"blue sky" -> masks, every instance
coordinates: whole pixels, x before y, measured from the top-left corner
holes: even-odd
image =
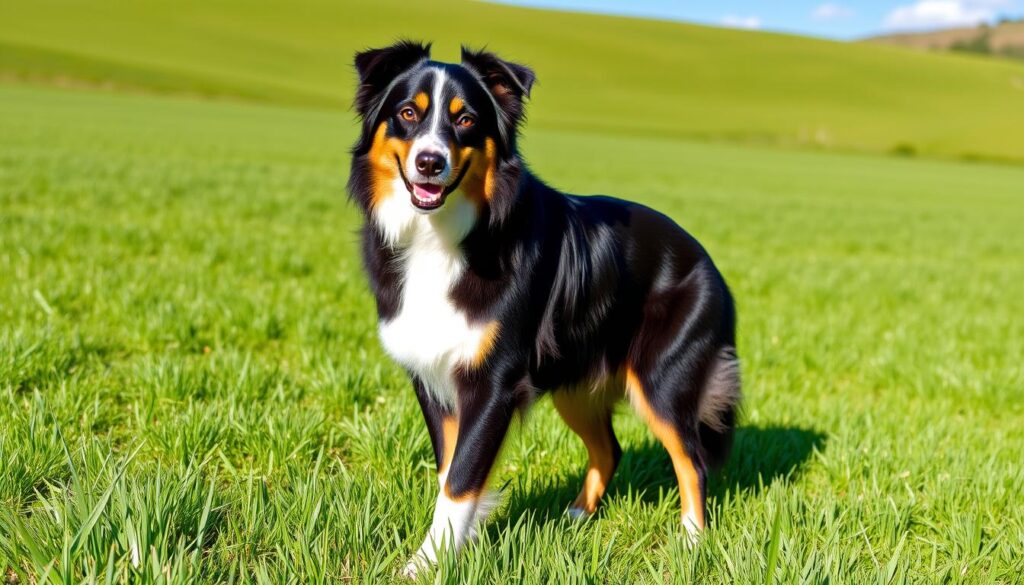
[[[788,0],[784,1],[750,0],[727,0],[715,2],[683,0],[496,0],[504,3],[546,8],[628,15],[695,22],[724,26],[800,33],[839,39],[849,39],[885,32],[966,26],[993,21],[1001,16],[1020,17],[1024,12],[1024,0],[878,0],[856,1],[832,0]]]

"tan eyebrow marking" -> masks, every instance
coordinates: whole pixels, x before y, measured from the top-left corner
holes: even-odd
[[[428,95],[424,92],[420,92],[414,96],[414,102],[421,112],[424,112],[428,109],[430,101]]]
[[[449,105],[449,109],[450,113],[454,115],[460,111],[463,107],[464,103],[462,99],[458,97],[454,97],[451,101]]]

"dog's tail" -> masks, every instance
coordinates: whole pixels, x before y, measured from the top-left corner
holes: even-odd
[[[739,363],[734,346],[724,346],[719,350],[710,369],[698,406],[700,440],[704,449],[707,464],[712,467],[718,467],[725,463],[731,449],[737,413],[741,399],[741,380]]]

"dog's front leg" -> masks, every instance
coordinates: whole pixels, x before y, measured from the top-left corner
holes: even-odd
[[[458,433],[458,420],[456,416],[454,407],[441,403],[427,388],[420,378],[413,376],[412,381],[428,431],[435,457],[439,486],[443,487],[455,448],[455,443]]]
[[[512,386],[489,382],[469,385],[459,390],[458,425],[458,433],[453,454],[446,470],[435,506],[433,520],[428,534],[418,551],[405,567],[402,573],[413,578],[425,568],[436,564],[438,554],[447,550],[456,550],[474,537],[476,527],[491,506],[485,497],[484,489],[487,479],[508,429],[517,404],[516,393]]]

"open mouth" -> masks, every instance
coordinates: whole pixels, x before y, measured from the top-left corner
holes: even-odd
[[[439,207],[443,204],[445,193],[444,185],[440,185],[425,183],[411,183],[412,204],[421,209],[435,209]]]
[[[444,203],[447,196],[458,188],[469,167],[469,160],[465,161],[454,182],[447,186],[431,183],[416,183],[409,181],[404,172],[400,159],[396,156],[396,161],[400,175],[410,193],[412,204],[418,209],[425,211],[432,211],[441,207]]]

